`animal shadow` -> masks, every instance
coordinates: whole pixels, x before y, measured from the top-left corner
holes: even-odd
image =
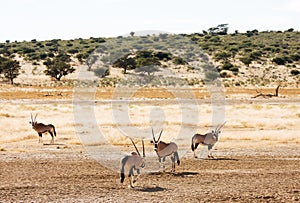
[[[65,144],[59,143],[52,143],[54,144],[50,143],[51,144],[47,143],[43,143],[44,146],[65,146]]]
[[[137,191],[146,192],[157,192],[164,191],[167,189],[165,188],[164,188],[157,186],[155,187],[147,187],[136,189]]]
[[[221,160],[227,160],[238,161],[238,159],[232,158],[221,157],[217,158],[199,158],[197,159],[208,160],[216,161]]]
[[[173,173],[173,176],[181,177],[190,176],[197,175],[200,173],[196,172],[180,172],[176,173]]]

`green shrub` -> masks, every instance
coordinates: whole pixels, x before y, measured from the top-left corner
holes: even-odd
[[[239,67],[233,66],[235,67],[231,67],[229,70],[233,72],[238,73],[239,71]]]
[[[273,57],[272,62],[273,62],[277,64],[278,65],[285,65],[287,63],[291,63],[292,61],[288,58],[290,57],[284,56],[278,56],[274,58]]]
[[[94,70],[95,75],[101,78],[102,78],[109,75],[110,73],[109,69],[107,68],[98,68]]]
[[[188,63],[183,59],[184,58],[179,57],[174,57],[173,59],[173,63],[176,65],[184,65]]]
[[[291,74],[294,75],[294,76],[299,74],[300,72],[300,71],[299,71],[295,69],[293,69],[292,71],[291,69]]]
[[[229,62],[225,62],[222,67],[222,70],[230,70],[233,66],[234,65]]]
[[[291,60],[295,61],[299,61],[300,59],[300,54],[296,53],[298,54],[294,54],[290,55]]]
[[[231,53],[226,51],[220,51],[222,52],[217,52],[214,57],[215,59],[215,60],[219,61],[222,60],[226,60],[231,57]]]
[[[248,66],[251,64],[252,60],[252,59],[248,54],[247,56],[241,57],[240,60],[241,62]]]

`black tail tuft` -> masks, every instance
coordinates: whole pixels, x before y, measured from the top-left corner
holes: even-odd
[[[55,126],[51,124],[50,125],[53,129],[54,136],[56,137],[56,133]]]
[[[193,152],[195,150],[194,145],[194,136],[192,139],[191,148]]]
[[[123,183],[125,178],[125,174],[121,172],[120,182]]]
[[[175,157],[177,160],[177,164],[180,165],[180,161],[179,157],[178,152],[175,152]]]
[[[125,169],[124,169],[127,159],[128,161],[128,156],[126,156],[122,159],[121,164],[122,164],[120,172],[121,173],[120,178],[120,182],[123,183],[125,178],[125,172],[124,174]]]

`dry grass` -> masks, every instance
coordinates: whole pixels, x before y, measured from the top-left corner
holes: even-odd
[[[204,103],[200,99],[200,105],[191,105],[188,103],[183,106],[175,104],[167,100],[156,100],[152,99],[145,102],[131,103],[124,109],[122,104],[111,105],[111,103],[95,103],[94,111],[97,121],[96,125],[103,134],[109,143],[116,145],[128,145],[130,142],[120,129],[127,129],[127,127],[134,130],[126,132],[128,136],[137,137],[151,138],[151,126],[153,126],[157,135],[162,128],[164,129],[163,138],[167,141],[172,141],[177,136],[179,131],[183,128],[188,129],[184,137],[180,137],[180,144],[185,145],[190,145],[190,140],[193,134],[198,133],[205,133],[211,130],[212,126],[211,122],[213,112],[210,104]],[[226,107],[226,118],[227,122],[223,130],[220,143],[225,142],[231,144],[243,145],[249,143],[262,148],[262,143],[274,143],[278,142],[287,144],[292,143],[299,144],[299,121],[300,113],[298,113],[299,105],[292,103],[272,104],[244,102],[246,103],[238,103],[228,104]],[[69,104],[61,103],[59,99],[55,102],[48,102],[38,103],[39,99],[44,99],[39,97],[35,98],[36,94],[32,94],[33,99],[31,104],[23,103],[12,103],[4,104],[0,113],[1,124],[6,127],[0,136],[0,143],[12,144],[33,139],[37,144],[38,136],[28,124],[30,117],[30,112],[39,113],[38,120],[40,122],[55,124],[57,131],[57,138],[61,143],[65,143],[69,145],[82,145],[76,134],[79,133],[83,137],[89,132],[89,128],[94,127],[92,123],[83,124],[75,122],[72,103]],[[170,97],[165,89],[145,88],[140,90],[134,95],[137,97],[151,98],[158,94],[164,94]],[[118,111],[128,113],[129,120],[119,123],[117,119]],[[106,97],[114,92],[113,88],[101,89],[101,91]],[[187,116],[194,114],[198,116],[198,120],[195,120],[192,116],[183,118],[182,114],[183,110]],[[103,141],[96,140],[89,145],[99,145]],[[22,93],[17,86],[16,91],[12,91],[12,95]],[[51,139],[49,135],[43,136],[45,142]],[[241,89],[230,94],[237,94],[241,91],[246,91]],[[197,89],[203,95],[204,89]],[[33,91],[35,88],[29,88],[28,92]],[[82,106],[82,111],[85,111],[86,106]],[[162,111],[164,116],[160,116]],[[15,128],[16,125],[20,127]]]
[[[5,113],[0,113],[0,117],[3,117],[8,118],[13,117],[11,114]]]
[[[1,143],[8,143],[19,142],[28,140],[37,139],[38,139],[38,135],[37,134],[35,135],[31,134],[33,135],[28,135],[23,137],[15,138],[7,140],[4,142]]]
[[[57,87],[42,87],[38,86],[22,87],[23,86],[17,87],[9,85],[1,85],[0,90],[1,94],[0,99],[5,99],[9,100],[16,99],[33,99],[48,100],[59,99],[57,100],[66,99],[72,99],[73,95],[74,88],[65,86]],[[175,89],[173,88],[137,88],[126,92],[126,88],[124,91],[127,95],[129,94],[133,98],[179,98],[177,97],[183,98],[190,97],[190,94],[185,94],[183,90],[181,94],[175,95],[171,92]],[[235,97],[241,95],[244,97],[249,98],[254,95],[256,95],[256,89],[248,88],[228,87],[225,91],[227,98]],[[98,100],[101,99],[112,99],[116,89],[111,87],[101,87],[96,90],[95,98]],[[204,98],[209,99],[210,95],[208,91],[205,87],[197,88],[192,87],[190,88],[186,88],[185,91],[191,92],[194,98],[202,99]],[[285,88],[281,95],[284,96],[294,97],[300,94],[300,88]],[[46,92],[51,92],[51,96],[47,96]],[[253,107],[260,109],[259,104],[258,107]],[[63,92],[62,96],[61,96],[60,92]],[[87,95],[89,99],[91,95]],[[265,90],[268,91],[268,88]],[[243,106],[240,107],[243,108]]]

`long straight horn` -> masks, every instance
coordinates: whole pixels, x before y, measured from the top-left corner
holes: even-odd
[[[36,121],[36,119],[38,114],[36,114],[34,120],[35,123]]]
[[[31,112],[31,121],[33,124],[33,116]]]
[[[143,153],[143,157],[145,157],[145,153],[144,140],[142,138],[142,145]]]
[[[156,142],[154,132],[152,127],[152,129],[153,141]]]
[[[217,128],[217,132],[221,130],[224,125],[225,125],[226,121],[221,125],[221,126]]]
[[[163,130],[164,129],[162,129],[159,135],[159,137],[157,141],[159,141],[161,137]]]
[[[131,140],[133,139],[129,137],[129,138],[134,146],[136,150],[136,152],[137,152],[139,156],[141,156],[133,140]]]

